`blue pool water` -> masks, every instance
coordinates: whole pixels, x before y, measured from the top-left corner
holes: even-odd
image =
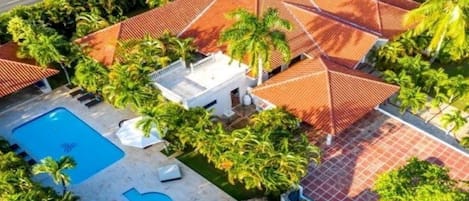
[[[50,156],[56,159],[66,155],[73,157],[78,165],[67,172],[71,179],[71,184],[77,184],[83,181],[120,159],[124,156],[124,152],[68,110],[64,108],[56,108],[16,128],[12,131],[13,135],[13,140],[33,158],[38,162],[45,157]]]
[[[134,187],[123,194],[129,201],[172,201],[172,199],[168,196],[162,193],[154,192],[144,193],[142,194],[138,192]]]

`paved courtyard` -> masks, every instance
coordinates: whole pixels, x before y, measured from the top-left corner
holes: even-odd
[[[68,95],[70,91],[63,87],[49,94],[39,96],[15,107],[6,109],[0,110],[0,134],[8,139],[11,139],[11,130],[34,117],[49,111],[57,107],[65,107],[79,117],[125,152],[125,156],[115,163],[79,184],[71,186],[71,190],[80,196],[84,201],[126,201],[125,197],[121,194],[134,187],[141,193],[150,192],[161,192],[166,194],[176,201],[228,201],[235,200],[201,176],[186,166],[175,159],[168,158],[158,151],[163,148],[161,144],[144,150],[121,145],[115,134],[118,128],[118,121],[134,117],[134,114],[126,110],[118,110],[107,104],[103,103],[89,109]],[[181,180],[173,181],[166,183],[162,183],[158,181],[157,172],[157,168],[167,164],[173,164],[176,163],[180,165],[183,176]],[[42,178],[38,178],[43,184],[52,185],[51,180]]]
[[[421,159],[425,159],[445,166],[451,169],[450,175],[454,178],[469,180],[469,155],[453,149],[448,146],[425,135],[377,111],[373,111],[344,132],[342,136],[336,137],[333,145],[324,149],[323,163],[317,167],[311,167],[307,176],[303,179],[302,184],[305,188],[305,194],[317,201],[340,201],[357,200],[370,201],[377,200],[377,195],[370,191],[377,176],[377,175],[405,164],[406,160],[412,156],[416,156]]]

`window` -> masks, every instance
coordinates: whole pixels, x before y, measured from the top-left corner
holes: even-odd
[[[215,100],[209,103],[204,106],[203,107],[203,108],[207,109],[211,107],[217,103],[217,101]]]

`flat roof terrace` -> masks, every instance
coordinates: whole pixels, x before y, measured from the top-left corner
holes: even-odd
[[[235,61],[230,62],[231,58],[219,52],[207,57],[187,67],[184,62],[180,60],[173,63],[167,67],[150,74],[151,79],[157,87],[161,89],[163,92],[172,93],[172,95],[176,95],[179,100],[184,100],[190,99],[218,86],[241,74],[245,74],[247,67],[243,64],[239,64],[239,62]]]

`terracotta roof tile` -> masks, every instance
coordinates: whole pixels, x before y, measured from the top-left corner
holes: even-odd
[[[326,55],[331,59],[341,64],[350,68],[354,68],[359,61],[366,55],[378,39],[377,36],[367,32],[343,23],[323,15],[316,11],[311,9],[307,9],[292,5],[293,4],[288,4],[288,8],[293,15],[295,16],[297,21],[301,23],[304,28],[315,42],[316,46]]]
[[[182,31],[215,0],[195,0],[191,1],[185,0],[177,0],[162,7],[153,9],[149,11],[128,19],[122,22],[122,29],[120,39],[125,40],[130,39],[141,38],[147,34],[149,34],[154,37],[160,36],[164,31],[168,30],[174,34],[178,34]]]
[[[118,42],[119,35],[121,30],[121,23],[118,23],[99,31],[95,32],[75,41],[85,48],[83,49],[89,53],[87,54],[97,61],[109,67],[114,61],[114,56]]]
[[[16,57],[17,45],[13,43],[8,43],[0,46],[0,97],[2,97],[15,92],[32,84],[38,81],[56,74],[60,71],[53,69],[44,68],[37,66],[29,64],[28,63],[35,63],[34,60],[28,59],[20,59]],[[21,63],[26,61],[27,63]]]
[[[313,0],[317,9],[324,13],[328,13],[338,17],[352,24],[360,26],[369,31],[387,38],[394,36],[407,30],[405,27],[395,25],[391,27],[400,29],[393,29],[392,33],[389,30],[389,23],[399,24],[406,13],[410,10],[416,8],[419,4],[411,0],[336,0],[332,1],[328,0]],[[394,19],[394,22],[389,21],[388,19]]]
[[[338,134],[358,120],[375,107],[397,91],[398,87],[381,82],[379,79],[357,71],[347,69],[338,65],[331,61],[317,57],[305,60],[293,66],[289,69],[275,76],[253,90],[253,94],[275,105],[284,107],[302,120],[325,132],[333,134]]]

